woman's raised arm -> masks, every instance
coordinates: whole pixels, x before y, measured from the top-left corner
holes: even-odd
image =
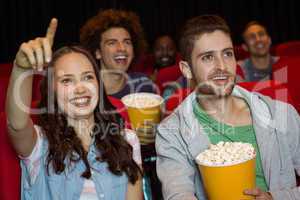
[[[35,145],[37,136],[33,126],[32,120],[30,118],[30,113],[23,108],[30,108],[32,95],[32,74],[28,73],[30,70],[43,70],[46,63],[50,62],[52,55],[52,47],[57,25],[57,20],[53,18],[50,23],[45,37],[40,37],[22,44],[19,49],[15,59],[13,69],[11,75],[7,93],[6,105],[7,123],[10,138],[15,149],[20,156],[29,156]]]

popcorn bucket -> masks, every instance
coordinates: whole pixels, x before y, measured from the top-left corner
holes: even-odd
[[[198,167],[200,171],[205,190],[209,200],[247,200],[254,199],[254,197],[242,194],[245,189],[250,189],[255,187],[255,157],[251,159],[241,163],[231,165],[221,166],[209,166],[198,163]]]
[[[161,119],[161,106],[163,102],[163,98],[161,96],[151,93],[134,93],[125,96],[121,99],[124,104],[127,108],[127,110],[132,127],[135,130],[142,127],[151,125],[155,125],[159,123]]]

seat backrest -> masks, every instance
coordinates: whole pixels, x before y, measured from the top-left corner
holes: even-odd
[[[276,63],[275,62],[272,66],[273,71],[286,67],[290,67],[288,68],[294,67],[298,68],[299,67],[295,67],[299,64],[300,56],[300,55],[298,56],[283,56],[279,57],[279,58]]]
[[[165,116],[166,116],[172,113],[175,108],[192,92],[192,90],[188,88],[182,88],[177,90],[167,99],[167,101],[165,103]]]
[[[245,79],[245,75],[240,65],[237,64],[236,69],[236,75],[240,77],[241,79]]]
[[[138,58],[134,60],[130,67],[128,72],[138,72],[146,74],[147,76],[151,76],[153,74],[154,70],[154,58],[152,54],[143,54],[138,57]]]
[[[235,45],[234,47],[234,51],[236,59],[237,60],[243,60],[249,57],[249,52],[243,49],[242,46],[243,45]]]
[[[275,55],[280,56],[300,56],[300,41],[289,41],[291,42],[287,42],[276,45],[275,50]]]
[[[108,98],[113,106],[116,108],[116,112],[119,113],[124,120],[125,122],[125,127],[127,128],[131,128],[131,126],[127,110],[125,106],[121,100],[117,98],[110,96],[108,96]]]
[[[284,83],[286,84],[289,90],[289,92],[292,98],[295,102],[295,107],[298,111],[299,113],[300,109],[300,86],[299,81],[300,67],[300,56],[292,56],[290,57],[284,57],[280,58],[278,62],[276,62],[273,66],[273,72],[272,74],[273,80]]]
[[[10,76],[10,74],[12,70],[13,64],[11,63],[0,63],[0,76]]]
[[[37,101],[35,100],[39,100],[41,99],[40,88],[41,83],[43,79],[43,76],[37,74],[33,76],[35,77],[33,79],[32,94],[32,100]]]
[[[6,124],[6,117],[4,112],[0,113],[0,169],[0,199],[3,200],[19,200],[20,198],[20,189],[21,175],[21,171],[18,158],[10,143],[10,141],[8,137],[8,134]]]
[[[8,86],[10,77],[9,75],[7,76],[0,75],[0,112],[4,112],[5,110],[4,105],[5,107],[5,103],[7,91]],[[32,99],[33,101],[40,100],[40,83],[42,79],[42,76],[38,75],[35,75],[33,79],[32,95]]]
[[[290,92],[286,83],[283,83],[272,80],[266,80],[268,81],[248,82],[242,82],[237,84],[248,90],[253,92],[257,92],[270,97],[273,99],[279,100],[293,105],[295,106],[295,102],[290,94]]]
[[[174,65],[172,66],[166,67],[161,69],[157,72],[156,79],[156,83],[161,92],[164,90],[167,85],[176,81],[177,81],[182,74],[180,69],[179,66],[180,65]]]
[[[7,89],[9,81],[9,76],[0,76],[0,112],[4,112],[5,108],[5,104]]]

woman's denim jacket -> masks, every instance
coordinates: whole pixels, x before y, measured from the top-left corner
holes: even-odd
[[[77,200],[79,199],[83,188],[84,180],[81,176],[85,169],[85,166],[82,160],[76,163],[72,163],[70,167],[65,160],[66,166],[65,171],[57,175],[49,164],[49,175],[47,169],[47,156],[48,144],[47,140],[43,140],[42,155],[39,172],[35,180],[31,180],[30,175],[23,160],[21,161],[22,177],[21,194],[22,200]],[[88,154],[88,158],[91,168],[92,177],[91,177],[95,184],[97,195],[99,200],[118,200],[125,199],[126,196],[128,179],[126,174],[119,176],[113,174],[109,171],[107,162],[100,162],[96,160],[97,155],[97,151],[94,145],[91,145]]]

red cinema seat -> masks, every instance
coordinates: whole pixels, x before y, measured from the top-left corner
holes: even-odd
[[[116,109],[115,111],[120,114],[123,119],[124,119],[126,129],[127,128],[131,128],[130,122],[126,107],[125,106],[121,100],[117,98],[110,96],[108,96],[108,100],[109,99],[111,103]]]
[[[243,45],[235,45],[234,47],[234,51],[236,59],[237,60],[243,60],[249,57],[249,52],[243,49],[242,46]]]
[[[279,60],[275,63],[274,63],[272,67],[273,71],[275,71],[282,68],[286,67],[293,68],[291,67],[295,68],[299,68],[297,67],[299,64],[300,56],[281,56]]]
[[[236,74],[238,77],[239,75],[241,79],[245,79],[245,75],[240,65],[237,64],[236,69]]]
[[[18,158],[10,143],[8,136],[7,128],[6,123],[6,117],[3,111],[1,114],[0,112],[0,150],[0,169],[1,167],[0,174],[0,199],[3,200],[19,200],[20,198],[20,187],[21,175],[21,171]]]
[[[145,74],[149,77],[155,76],[155,59],[153,54],[143,54],[133,62],[129,70],[129,72],[140,72]],[[178,52],[176,55],[176,61],[175,65],[179,65],[178,64],[181,59],[181,56]]]
[[[167,100],[165,104],[165,116],[166,116],[172,113],[175,108],[192,92],[192,90],[188,88],[183,88],[175,91]]]
[[[0,112],[4,112],[5,110],[4,105],[5,107],[5,102],[6,98],[7,90],[9,82],[10,76],[0,76]],[[32,100],[35,101],[40,99],[40,84],[42,77],[38,75],[35,75],[33,80],[32,95]]]
[[[4,112],[5,110],[5,105],[6,97],[7,89],[9,81],[9,76],[0,76],[0,112]]]
[[[36,74],[36,76],[35,74],[33,79],[32,94],[32,99],[33,101],[40,100],[41,98],[40,89],[41,81],[43,80],[43,76],[41,75]]]
[[[279,44],[275,47],[275,55],[280,56],[300,56],[300,41],[289,41],[291,42],[287,42]]]
[[[290,94],[288,89],[287,84],[278,82],[273,80],[268,80],[268,81],[248,82],[242,82],[237,85],[239,85],[244,88],[248,90],[253,92],[257,92],[270,97],[273,99],[279,100],[290,104],[295,105],[294,101]]]
[[[13,64],[11,63],[0,63],[0,77],[5,76],[10,76],[10,74],[12,70]]]
[[[157,72],[156,79],[156,83],[161,92],[162,94],[162,92],[168,84],[172,83],[177,81],[182,74],[180,69],[178,65],[174,65],[172,66],[166,67],[161,69]]]
[[[294,105],[295,107],[298,111],[300,114],[300,86],[299,81],[300,67],[300,57],[296,56],[291,56],[293,57],[284,57],[280,58],[278,62],[273,65],[273,75],[272,73],[273,80],[284,83],[286,84],[289,90],[289,93],[295,103]]]
[[[140,72],[145,74],[150,77],[154,72],[154,58],[152,54],[141,54],[140,57],[135,60],[134,61],[131,66],[129,70],[129,72]]]

